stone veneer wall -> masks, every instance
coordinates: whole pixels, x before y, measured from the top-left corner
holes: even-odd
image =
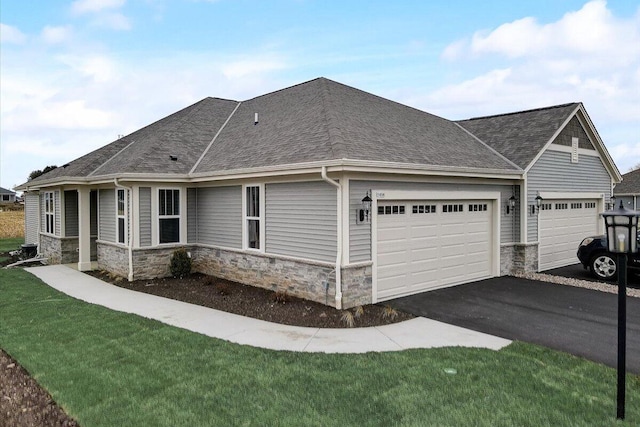
[[[219,277],[245,284],[276,291],[285,291],[291,295],[335,307],[335,272],[333,267],[322,263],[306,262],[265,254],[248,254],[243,252],[213,248],[198,247],[193,249],[194,271]],[[343,269],[342,277],[343,287],[343,308],[349,308],[359,305],[371,303],[371,265]]]
[[[113,274],[127,278],[128,276],[128,248],[104,242],[97,242],[97,253],[98,269],[106,271]]]
[[[500,275],[511,275],[517,273],[521,273],[538,272],[538,243],[533,244],[517,244],[501,246],[500,253]]]
[[[78,237],[73,237],[61,238],[43,234],[41,234],[40,245],[38,252],[44,255],[48,260],[48,264],[64,264],[77,263],[79,259],[78,250]]]
[[[145,279],[150,279],[160,277],[166,277],[171,276],[170,267],[171,256],[178,247],[169,247],[171,248],[149,249],[135,249],[132,256],[133,260],[134,276],[134,280]],[[193,252],[192,248],[186,247],[187,251]]]

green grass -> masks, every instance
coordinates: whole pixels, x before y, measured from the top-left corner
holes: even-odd
[[[18,360],[82,426],[205,426],[209,425],[304,426],[590,426],[639,425],[640,421],[640,379],[628,375],[627,422],[618,424],[615,419],[615,370],[558,352],[518,342],[498,352],[481,349],[450,348],[356,355],[329,355],[271,351],[228,343],[135,316],[80,302],[55,291],[26,272],[19,270],[0,270],[0,346]],[[445,373],[448,368],[456,369],[456,374]]]
[[[1,254],[14,250],[19,249],[20,245],[24,243],[24,238],[10,238],[6,239],[0,239],[0,262],[10,258]]]

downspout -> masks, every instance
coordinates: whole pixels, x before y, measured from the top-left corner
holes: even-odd
[[[336,281],[335,302],[336,309],[342,309],[342,297],[341,274],[342,250],[343,243],[342,236],[342,187],[340,183],[332,179],[327,176],[327,170],[326,166],[322,166],[321,172],[321,176],[323,180],[337,188],[337,248],[335,272]]]
[[[131,209],[128,210],[129,216],[130,217],[126,219],[129,221],[129,225],[128,229],[129,233],[128,245],[128,281],[132,282],[134,278],[133,264],[133,260],[132,253],[133,247],[134,233],[132,229],[133,227],[132,215],[133,207],[133,201],[131,200],[130,203]],[[122,185],[118,182],[118,178],[114,178],[114,185],[118,188],[122,188],[128,191],[130,196],[127,200],[133,199],[133,188]]]

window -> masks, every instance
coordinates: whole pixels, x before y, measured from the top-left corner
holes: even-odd
[[[487,204],[470,204],[468,208],[469,208],[469,212],[476,212],[487,211]]]
[[[436,205],[413,205],[412,208],[412,213],[417,214],[421,214],[436,213]]]
[[[443,212],[446,213],[452,213],[463,212],[463,205],[461,204],[447,204],[443,205]]]
[[[2,197],[2,201],[10,201],[11,199],[10,200],[10,195],[8,194],[3,194]]]
[[[260,186],[247,186],[245,189],[245,202],[246,206],[245,213],[246,238],[245,240],[247,248],[254,249],[261,249],[261,240],[260,242],[261,230]]]
[[[584,209],[592,209],[596,207],[596,203],[594,202],[586,202],[584,207],[586,208]]]
[[[566,203],[556,203],[555,205],[555,209],[558,210],[563,210],[568,209],[568,204]]]
[[[170,243],[176,243],[180,242],[180,189],[159,189],[159,200],[158,204],[159,210],[159,244]]]
[[[544,203],[540,205],[540,210],[551,210],[552,208],[552,204],[550,203]]]
[[[45,204],[45,232],[49,234],[55,234],[55,217],[54,196],[54,192],[44,192]]]
[[[583,203],[579,202],[575,203],[571,203],[571,209],[582,209]]]
[[[378,206],[378,214],[381,215],[401,215],[405,214],[405,206],[403,205],[392,205],[388,206]]]
[[[127,209],[128,205],[127,200],[127,190],[123,189],[116,189],[116,203],[117,239],[117,243],[127,244],[128,239],[127,224]]]

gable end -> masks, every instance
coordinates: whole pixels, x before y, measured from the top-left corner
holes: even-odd
[[[585,131],[577,116],[574,116],[555,139],[553,140],[552,144],[564,146],[572,147],[572,138],[578,138],[578,148],[583,149],[591,150],[595,151],[595,148],[589,137]]]

